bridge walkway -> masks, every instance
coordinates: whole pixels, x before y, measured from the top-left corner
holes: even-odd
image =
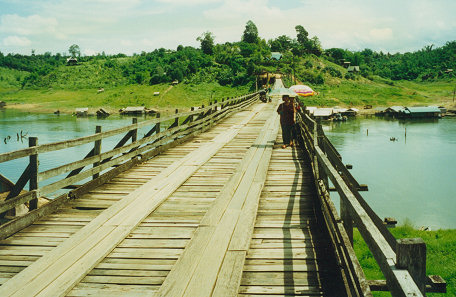
[[[275,104],[257,103],[230,117],[207,132],[120,175],[10,237],[0,241],[0,296],[268,296],[342,296],[342,284],[327,236],[320,226],[312,173],[306,158],[295,148],[282,149]]]

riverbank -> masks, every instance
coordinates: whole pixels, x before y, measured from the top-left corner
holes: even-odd
[[[200,106],[214,100],[242,95],[252,91],[250,86],[230,87],[213,82],[211,83],[187,84],[183,83],[173,86],[168,84],[146,85],[131,85],[100,89],[28,89],[24,90],[0,88],[0,101],[6,101],[6,108],[11,108],[41,113],[52,113],[58,110],[62,113],[72,114],[77,108],[89,107],[89,113],[94,113],[101,107],[111,113],[118,113],[119,109],[129,106],[143,106],[162,111],[178,109],[188,109],[193,106]],[[403,106],[443,106],[449,109],[456,109],[456,104],[453,100],[454,81],[418,82],[398,81],[389,86],[379,79],[371,81],[361,80],[329,82],[323,85],[312,86],[319,94],[315,96],[301,98],[307,106],[332,107],[337,106],[349,108],[354,107],[358,108],[361,114],[374,114],[376,107]],[[371,105],[373,109],[363,109],[367,105]]]
[[[422,231],[415,229],[411,224],[407,224],[391,229],[392,234],[397,238],[414,238],[419,237],[423,239],[426,244],[427,250],[427,254],[426,271],[427,275],[440,275],[447,283],[447,294],[428,293],[427,296],[435,297],[442,296],[456,296],[456,265],[453,263],[456,258],[456,229],[445,229],[434,231]],[[374,280],[381,279],[385,279],[372,255],[368,249],[359,232],[355,229],[354,236],[354,248],[361,265],[366,275],[367,279]],[[374,296],[391,296],[389,293],[381,292],[374,292]]]
[[[76,108],[89,108],[89,113],[94,114],[99,108],[103,108],[113,114],[118,113],[120,109],[129,106],[143,106],[161,111],[174,111],[176,108],[185,110],[189,109],[193,106],[207,105],[210,101],[230,97],[240,96],[249,92],[248,86],[234,88],[226,86],[222,86],[216,83],[202,83],[197,85],[189,84],[179,84],[175,86],[170,86],[169,84],[145,85],[132,85],[106,88],[102,91],[95,89],[80,89],[76,90],[64,89],[29,90],[5,90],[0,89],[0,101],[6,102],[5,108],[9,108],[32,112],[43,113],[52,113],[58,110],[62,113],[71,114],[75,112]]]

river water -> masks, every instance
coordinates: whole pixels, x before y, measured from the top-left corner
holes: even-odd
[[[369,185],[369,192],[360,192],[372,208],[381,218],[388,217],[396,218],[400,224],[407,221],[417,228],[428,227],[432,230],[443,228],[456,228],[456,118],[445,117],[441,119],[431,120],[427,119],[403,121],[372,117],[359,117],[344,122],[337,122],[324,124],[324,131],[341,155],[344,163],[353,165],[352,174],[360,183]],[[397,141],[390,141],[393,136]]]
[[[416,227],[427,226],[434,230],[440,228],[456,228],[456,118],[445,118],[437,120],[419,120],[407,121],[389,120],[372,117],[368,118],[359,116],[346,122],[327,123],[323,125],[326,134],[341,154],[344,162],[353,165],[352,173],[359,183],[368,184],[369,192],[360,192],[380,217],[395,217],[400,224],[408,220]],[[38,137],[39,144],[65,140],[93,134],[97,125],[102,125],[103,131],[127,125],[132,122],[131,117],[111,116],[106,119],[98,119],[96,117],[78,118],[69,115],[37,114],[6,109],[0,111],[0,153],[7,152],[28,147],[28,140],[19,136],[24,135]],[[58,166],[63,159],[68,162],[79,160],[89,152],[94,144],[88,144],[80,147],[63,150],[56,153],[39,155],[41,171]],[[0,173],[15,182],[25,168],[27,160],[24,158],[0,164]],[[102,152],[112,149],[121,136],[103,139]],[[137,137],[141,137],[146,131],[139,130]],[[395,137],[398,141],[390,141],[390,137]]]

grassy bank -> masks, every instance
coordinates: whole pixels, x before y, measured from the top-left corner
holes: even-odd
[[[454,106],[453,100],[453,91],[456,86],[456,81],[423,82],[401,81],[393,82],[378,78],[372,81],[366,80],[353,81],[351,80],[343,80],[336,84],[328,84],[316,87],[315,90],[319,92],[318,96],[306,98],[309,105],[323,106],[356,106],[361,107],[367,104],[379,107],[381,106],[385,107],[397,105],[435,105]]]
[[[427,296],[456,296],[456,230],[419,231],[413,228],[409,223],[405,225],[390,230],[396,238],[411,238],[420,237],[425,241],[427,248],[427,275],[440,275],[447,281],[447,294],[428,293]],[[368,279],[376,280],[377,279],[385,279],[382,274],[376,262],[358,231],[354,231],[354,245],[355,251],[360,262]],[[391,294],[383,292],[374,292],[374,296],[391,296]]]
[[[81,89],[77,90],[59,89],[33,90],[22,90],[0,89],[0,101],[7,101],[7,107],[12,108],[27,109],[28,111],[45,112],[52,112],[56,110],[69,113],[73,112],[75,108],[88,107],[94,112],[97,108],[102,107],[110,111],[114,111],[127,106],[145,106],[149,108],[163,109],[186,108],[203,104],[207,104],[211,99],[219,99],[241,95],[249,92],[249,87],[244,87],[234,88],[222,86],[216,83],[203,83],[198,85],[186,84],[182,84],[172,87],[168,84],[148,85],[131,85],[106,88],[104,92],[98,92],[97,89]],[[161,95],[155,96],[153,92],[159,92]]]

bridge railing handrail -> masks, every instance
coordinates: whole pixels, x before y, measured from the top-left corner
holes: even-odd
[[[336,246],[336,250],[348,273],[346,277],[352,294],[362,296],[371,296],[369,285],[353,250],[353,221],[380,267],[387,281],[388,288],[394,296],[423,296],[426,289],[425,260],[425,245],[421,239],[413,241],[412,248],[403,248],[405,241],[397,241],[381,220],[370,207],[358,191],[359,186],[342,162],[339,154],[325,135],[320,124],[313,120],[309,115],[302,111],[305,107],[301,104],[301,110],[297,114],[297,129],[305,147],[309,153],[316,181],[316,185],[321,199],[321,205],[330,234]],[[329,196],[328,178],[336,188],[340,198],[341,208],[340,206],[341,215],[339,216]],[[412,251],[423,250],[424,247],[424,260],[422,255],[414,255]]]
[[[80,188],[76,189],[75,183],[91,178],[97,180],[100,174],[107,175],[106,170],[113,170],[126,164],[139,163],[208,129],[214,124],[230,114],[247,106],[259,99],[259,92],[237,97],[210,103],[208,107],[203,106],[194,111],[177,113],[161,118],[159,113],[156,119],[143,121],[138,123],[135,117],[132,124],[124,127],[101,132],[101,127],[97,125],[96,134],[69,140],[37,145],[37,138],[29,137],[29,148],[19,150],[7,153],[0,154],[0,163],[22,158],[28,157],[29,161],[24,171],[11,190],[5,201],[0,202],[0,213],[2,217],[10,210],[10,215],[14,215],[14,208],[28,202],[30,211],[38,208],[38,198],[55,192],[61,189],[74,189],[63,195],[71,197],[80,192]],[[46,153],[83,145],[90,143],[94,143],[92,150],[81,160],[65,163],[59,166],[40,172],[38,157],[40,153]],[[126,133],[114,148],[101,153],[101,139]],[[66,177],[41,186],[40,183],[51,178],[69,173]],[[139,140],[138,135],[138,128],[147,128],[148,132]],[[22,194],[20,193],[28,182],[30,191]],[[171,123],[164,131],[160,124]],[[85,167],[90,165],[94,167],[82,171]],[[4,238],[6,234],[0,234],[0,238]]]
[[[0,163],[12,160],[42,153],[50,152],[77,146],[89,143],[133,130],[165,122],[174,120],[177,118],[187,117],[197,115],[208,111],[220,106],[224,106],[246,98],[250,95],[245,95],[243,96],[229,99],[225,101],[216,102],[206,107],[203,107],[196,110],[187,112],[170,115],[166,117],[144,121],[119,128],[117,128],[107,131],[68,140],[44,144],[18,150],[12,152],[0,153]]]

